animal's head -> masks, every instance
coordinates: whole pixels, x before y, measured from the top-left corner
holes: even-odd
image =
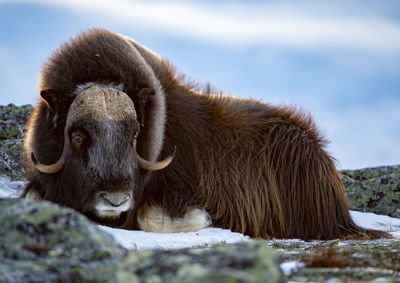
[[[77,209],[101,223],[111,223],[115,221],[120,221],[127,211],[134,207],[136,202],[141,196],[143,188],[143,174],[148,170],[159,170],[165,168],[173,160],[173,154],[163,161],[157,162],[147,161],[137,153],[137,139],[141,130],[134,104],[131,98],[123,92],[112,88],[104,89],[96,86],[92,86],[78,94],[69,107],[65,121],[65,125],[62,129],[64,140],[58,140],[62,147],[62,154],[54,164],[45,165],[40,162],[40,154],[36,159],[35,152],[31,153],[31,160],[40,177],[40,182],[45,183],[46,189],[43,193],[45,199],[52,200]],[[57,99],[57,94],[44,91],[41,95],[50,108],[55,108],[54,104]],[[44,152],[52,149],[37,149],[43,157]],[[35,146],[30,149],[35,151]]]

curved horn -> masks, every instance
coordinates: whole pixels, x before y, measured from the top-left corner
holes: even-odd
[[[62,154],[60,158],[56,163],[49,165],[45,165],[40,163],[36,158],[33,152],[31,152],[31,160],[35,168],[39,171],[46,174],[53,174],[59,172],[64,166],[66,160],[66,156],[68,141],[68,125],[75,119],[81,117],[85,117],[102,118],[106,115],[104,111],[105,107],[103,104],[105,103],[104,94],[103,90],[97,86],[93,86],[78,94],[76,98],[73,101],[68,110],[64,132],[64,141],[63,150]]]
[[[39,171],[46,174],[53,174],[59,172],[64,166],[66,160],[67,144],[68,137],[67,136],[67,131],[65,128],[64,133],[64,138],[63,151],[61,156],[57,162],[53,164],[49,165],[45,165],[40,163],[36,158],[33,152],[31,152],[31,160],[35,168]]]
[[[148,170],[152,170],[154,171],[163,169],[167,167],[172,161],[175,155],[176,151],[176,147],[175,145],[173,153],[170,156],[163,160],[158,162],[154,162],[146,160],[143,158],[136,152],[136,154],[138,161],[139,166],[143,169]]]
[[[60,171],[63,167],[65,163],[65,156],[66,154],[65,149],[64,147],[63,153],[60,158],[56,163],[49,165],[45,165],[40,163],[36,158],[33,152],[31,152],[31,159],[34,166],[37,170],[43,173],[50,174],[56,173]]]

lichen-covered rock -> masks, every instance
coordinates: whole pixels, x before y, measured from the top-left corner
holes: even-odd
[[[13,180],[24,180],[24,171],[22,165],[22,146],[23,140],[26,130],[26,121],[32,109],[32,105],[26,105],[18,107],[12,104],[5,106],[0,106],[0,173],[8,176]]]
[[[82,216],[70,209],[46,202],[34,202],[18,199],[0,199],[0,282],[112,282],[115,278],[115,270],[118,263],[126,256],[127,252],[124,248],[117,244],[112,237],[99,229]]]
[[[384,176],[387,175],[400,173],[400,165],[394,165],[392,166],[385,166],[366,168],[362,169],[350,170],[343,170],[342,173],[343,174],[352,178],[356,180],[361,180],[359,181],[371,179]]]
[[[398,273],[390,270],[367,268],[347,267],[349,268],[309,268],[303,269],[296,274],[293,279],[293,282],[330,282],[334,283],[351,282],[381,282],[386,283],[395,282],[399,282],[400,278]]]
[[[24,170],[22,164],[22,147],[23,139],[10,139],[8,140],[0,140],[0,173],[8,176],[14,181],[20,180],[24,180]]]
[[[382,280],[376,282],[400,282],[400,241],[391,239],[380,239],[382,240],[362,241],[341,241],[337,240],[325,241],[315,241],[307,242],[299,240],[279,240],[267,241],[266,245],[274,249],[281,262],[290,262],[297,261],[300,267],[294,270],[288,275],[288,280],[296,282],[368,282],[375,280]]]
[[[47,202],[37,202],[20,199],[0,199],[0,282],[281,282],[283,279],[277,259],[263,241],[245,243],[236,245],[203,249],[196,249],[165,251],[156,250],[140,252],[129,252],[121,246],[110,236],[90,222],[83,216],[73,210]]]
[[[342,179],[346,187],[348,197],[351,209],[359,211],[388,215],[394,217],[400,218],[400,165],[395,166],[388,166],[369,168],[358,170],[346,170],[342,171]]]
[[[192,249],[169,251],[145,251],[135,254],[132,252],[119,268],[117,276],[121,282],[125,282],[129,281],[129,274],[135,273],[141,282],[272,282],[283,282],[283,276],[280,270],[277,259],[272,253],[271,249],[266,246],[265,241],[251,241],[230,246],[220,247],[215,247],[208,249]]]
[[[31,105],[17,106],[10,104],[6,106],[0,106],[0,140],[11,139],[22,139],[26,130],[26,121],[32,109]]]

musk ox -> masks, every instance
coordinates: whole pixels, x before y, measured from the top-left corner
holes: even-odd
[[[249,99],[242,99],[220,94],[212,94],[209,88],[198,92],[178,75],[167,61],[131,39],[106,30],[93,29],[78,36],[60,47],[43,67],[39,86],[41,99],[30,118],[24,151],[28,182],[23,196],[52,201],[76,209],[97,222],[114,227],[160,232],[194,231],[210,225],[229,229],[255,237],[276,238],[327,239],[334,238],[358,237],[378,238],[388,234],[359,228],[351,219],[344,187],[331,157],[324,149],[326,142],[309,115],[290,107],[269,105]]]

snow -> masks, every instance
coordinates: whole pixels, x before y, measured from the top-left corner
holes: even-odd
[[[355,211],[350,211],[351,216],[356,224],[364,228],[379,230],[390,232],[393,237],[400,239],[400,219],[391,217],[384,215],[380,215],[372,213]]]
[[[305,264],[299,261],[287,261],[289,262],[285,262],[281,264],[280,263],[280,267],[284,275],[288,276],[294,272],[295,272],[300,269],[304,267],[305,265]]]
[[[208,228],[200,230],[196,232],[184,233],[152,233],[141,231],[131,231],[107,227],[98,225],[98,227],[110,234],[124,247],[131,250],[162,249],[166,250],[170,249],[191,248],[210,246],[224,243],[230,244],[248,241],[249,237],[239,233],[235,233],[225,229],[215,228]],[[395,237],[400,239],[400,219],[382,215],[378,215],[373,213],[366,213],[355,211],[350,211],[354,221],[362,227],[367,228],[381,230],[390,232]],[[297,239],[288,239],[287,241],[301,241]],[[298,268],[290,266],[287,270]]]
[[[22,192],[25,185],[25,183],[20,181],[16,182],[12,182],[8,177],[4,175],[0,175],[0,198],[8,198],[13,197],[15,198],[19,196]]]
[[[220,244],[230,244],[248,241],[249,237],[239,233],[232,232],[229,230],[217,228],[207,228],[196,232],[182,233],[152,233],[141,231],[131,231],[107,227],[98,225],[100,229],[112,235],[121,245],[130,250],[162,249],[166,250],[171,249],[192,248],[217,245]],[[378,215],[373,213],[366,213],[355,211],[350,211],[355,223],[362,227],[367,228],[381,230],[390,232],[394,237],[400,239],[400,219],[382,215]],[[3,176],[0,176],[0,198],[15,198],[22,192],[23,182],[12,182]],[[298,267],[295,263],[285,263],[284,268],[289,272]],[[284,240],[287,241],[299,241],[295,239]]]
[[[132,231],[117,229],[99,225],[98,227],[114,236],[115,239],[123,246],[128,249],[132,250],[161,249],[165,250],[187,248],[192,248],[217,245],[218,244],[230,244],[248,241],[249,237],[239,233],[232,232],[229,230],[218,228],[208,228],[200,230],[196,232],[180,233],[153,233],[141,231]]]

